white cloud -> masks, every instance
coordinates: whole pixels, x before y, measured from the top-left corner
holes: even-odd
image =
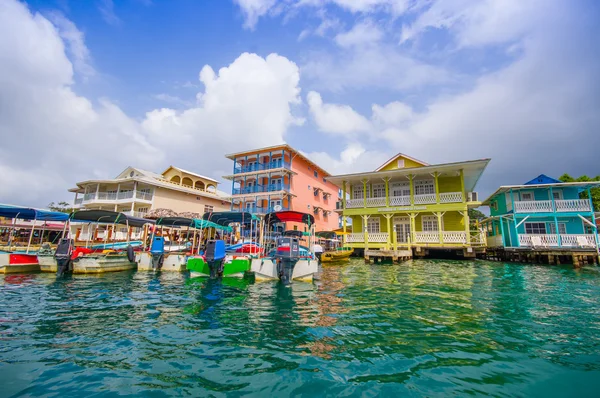
[[[312,115],[320,131],[328,133],[345,135],[350,133],[365,132],[370,129],[370,124],[368,120],[356,112],[349,105],[328,104],[324,104],[319,93],[312,91],[307,94],[307,101]]]
[[[120,18],[116,14],[114,8],[114,4],[113,0],[99,0],[98,8],[105,22],[111,25],[119,25],[121,22]]]
[[[192,104],[188,101],[182,99],[182,98],[165,93],[160,93],[152,96],[154,99],[168,103],[179,105],[191,106]]]
[[[54,12],[49,15],[52,22],[58,30],[61,37],[68,45],[68,50],[74,65],[77,72],[87,78],[95,75],[96,72],[91,64],[91,58],[90,53],[85,43],[84,34],[77,28],[73,22],[64,17],[61,13]]]
[[[65,44],[54,25],[40,14],[31,14],[22,2],[2,0],[0,4],[0,104],[0,134],[3,144],[0,148],[0,202],[17,203],[42,206],[51,201],[73,198],[66,190],[78,181],[94,178],[110,178],[129,165],[158,171],[170,163],[218,178],[214,170],[228,170],[231,164],[222,154],[232,151],[281,143],[288,126],[302,122],[291,114],[291,106],[300,103],[299,74],[297,66],[286,58],[273,54],[263,58],[253,54],[243,54],[216,74],[208,65],[203,68],[199,78],[206,88],[199,96],[199,105],[184,110],[160,109],[150,111],[141,122],[130,117],[108,99],[101,99],[96,103],[75,93],[73,87],[73,68],[65,52]]]
[[[335,40],[338,45],[344,48],[373,44],[378,42],[383,38],[384,34],[382,30],[375,24],[371,21],[367,20],[358,23],[353,26],[351,30],[336,35]]]
[[[357,142],[349,142],[343,149],[337,157],[324,152],[313,152],[305,153],[306,156],[329,172],[334,175],[339,174],[346,174],[358,172],[370,171],[374,170],[382,164],[384,159],[389,158],[389,155],[376,150],[366,150],[363,145]]]
[[[241,9],[244,14],[245,18],[244,27],[253,30],[257,23],[259,18],[267,14],[276,4],[278,0],[234,0],[238,5]]]
[[[458,0],[454,1],[436,0],[432,2],[422,2],[430,5],[413,23],[403,27],[401,41],[407,41],[417,36],[429,28],[447,29],[456,37],[459,47],[472,47],[509,42],[521,38],[537,25],[547,23],[541,16],[553,12],[558,2],[554,1],[540,0]]]
[[[421,62],[399,51],[396,47],[382,44],[377,46],[357,47],[337,52],[313,52],[301,67],[303,76],[310,80],[312,87],[319,87],[323,90],[340,91],[351,89],[375,88],[389,90],[409,90],[446,83],[454,79],[443,68]]]

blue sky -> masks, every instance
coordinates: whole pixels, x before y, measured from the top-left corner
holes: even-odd
[[[597,44],[599,5],[591,0],[229,0],[210,1],[108,0],[85,1],[63,0],[0,0],[0,113],[0,134],[6,144],[0,148],[0,172],[5,177],[0,186],[0,202],[40,205],[70,197],[66,190],[80,180],[113,177],[129,165],[159,171],[172,164],[219,179],[232,168],[224,153],[288,141],[334,174],[371,170],[399,151],[431,163],[491,157],[492,161],[478,188],[485,195],[500,185],[522,183],[541,173],[557,177],[562,173],[598,175],[597,149],[600,143],[600,50]]]

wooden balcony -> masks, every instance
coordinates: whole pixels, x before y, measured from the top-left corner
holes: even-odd
[[[521,234],[519,237],[519,243],[521,247],[578,247],[591,248],[596,247],[595,236],[592,234],[560,234],[560,245],[559,242],[559,235],[553,234]]]

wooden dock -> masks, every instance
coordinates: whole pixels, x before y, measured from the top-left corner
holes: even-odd
[[[410,260],[412,257],[412,250],[372,250],[366,249],[364,252],[364,257],[365,263],[370,263],[372,259],[376,263],[391,259],[394,262],[398,262]]]
[[[599,264],[600,260],[596,249],[584,249],[580,248],[574,249],[542,248],[500,248],[488,248],[482,257],[487,260],[496,261],[518,262],[522,263],[555,265],[568,264],[572,264],[577,268],[589,264]]]

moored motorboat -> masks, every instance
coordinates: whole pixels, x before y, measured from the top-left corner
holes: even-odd
[[[138,268],[135,259],[135,253],[133,247],[128,244],[124,249],[94,251],[90,253],[80,255],[73,260],[73,273],[101,273],[130,270]],[[147,224],[155,222],[146,219],[129,216],[123,213],[103,210],[83,210],[72,213],[71,218],[73,220],[109,224],[114,224],[126,225],[128,232],[130,226],[137,227],[142,227]],[[127,235],[127,243],[129,243],[129,233]]]
[[[66,222],[70,216],[65,213],[30,208],[4,205],[0,205],[0,217],[10,218],[16,221],[18,219],[32,221],[32,225],[27,246],[28,247],[18,250],[11,250],[11,234],[9,234],[9,239],[7,243],[8,250],[0,251],[0,273],[19,273],[36,271],[40,271],[40,265],[38,259],[38,254],[31,249],[33,236],[36,225],[36,221],[61,221]]]
[[[353,252],[353,248],[340,247],[339,243],[340,241],[336,233],[331,231],[322,231],[315,234],[319,241],[321,243],[325,246],[325,250],[321,253],[320,258],[320,262],[335,262],[348,261]]]
[[[251,271],[254,275],[256,281],[269,280],[281,280],[285,283],[289,283],[294,280],[310,282],[318,271],[318,261],[315,257],[310,247],[302,248],[299,243],[299,238],[292,235],[277,239],[277,249],[268,253],[264,256],[252,260],[251,267]],[[281,211],[267,214],[262,225],[268,230],[270,226],[279,223],[294,222],[307,224],[312,231],[314,224],[314,217],[309,214],[293,211]],[[296,243],[298,246],[298,251],[289,257],[293,260],[288,261],[282,253],[287,251],[282,248],[289,247],[293,247]],[[313,237],[312,233],[308,234],[309,240]],[[312,247],[312,241],[308,244]]]

